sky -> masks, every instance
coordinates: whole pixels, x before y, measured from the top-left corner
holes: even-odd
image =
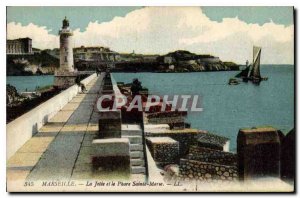
[[[224,61],[233,61],[237,63],[242,63],[252,59],[252,49],[254,45],[262,47],[262,64],[294,64],[294,38],[293,7],[7,7],[7,39],[13,39],[24,37],[29,37],[33,39],[33,47],[43,49],[59,47],[58,31],[61,27],[61,22],[65,16],[70,20],[70,25],[74,32],[73,41],[74,47],[83,46],[106,46],[117,52],[132,52],[150,54],[163,54],[180,49],[202,54],[211,54],[219,57]]]

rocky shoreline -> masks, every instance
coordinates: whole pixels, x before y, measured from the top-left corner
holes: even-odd
[[[33,91],[32,96],[34,97],[26,97],[17,92],[16,88],[8,84],[6,87],[7,92],[6,97],[6,123],[8,123],[12,121],[22,115],[36,107],[42,103],[48,100],[59,93],[59,91],[52,88],[52,86],[46,89],[42,89],[38,91],[35,94]]]
[[[7,70],[6,75],[9,76],[22,76],[41,75],[47,75],[54,74],[55,68],[59,67],[59,59],[53,57],[44,51],[40,53],[19,55],[7,55],[7,64],[6,66]]]
[[[120,54],[119,59],[114,61],[114,68],[110,68],[112,72],[146,72],[169,73],[200,72],[225,71],[234,71],[239,70],[239,65],[232,62],[226,62],[222,61],[217,57],[210,55],[198,55],[187,51],[179,50],[178,51],[172,52],[165,55],[155,55],[133,54]],[[59,61],[58,57],[51,54],[49,50],[43,50],[38,52],[40,53],[17,55],[7,55],[7,76],[19,76],[42,75],[54,75],[55,68],[59,67]],[[97,67],[104,69],[108,65],[105,61],[100,62],[96,59],[87,61],[83,60],[75,61],[75,67],[80,71],[90,70],[95,71]],[[75,53],[73,57],[77,57]]]

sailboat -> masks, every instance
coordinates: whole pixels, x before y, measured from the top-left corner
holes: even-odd
[[[261,77],[260,70],[260,63],[261,51],[261,47],[258,47],[254,46],[253,49],[253,60],[252,64],[248,65],[248,61],[247,60],[246,66],[247,67],[235,76],[236,78],[240,78],[245,82],[251,81],[256,84],[260,84],[259,83],[264,80],[268,80],[268,78],[266,77]],[[231,80],[232,82],[232,79]]]
[[[244,82],[245,80],[247,83],[248,80],[248,76],[251,65],[248,65],[248,59],[246,62],[246,68],[239,73],[234,77],[238,78],[242,78]]]

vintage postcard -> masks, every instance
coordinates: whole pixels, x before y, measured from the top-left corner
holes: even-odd
[[[6,180],[8,192],[295,192],[295,97],[294,32],[294,7],[91,7],[36,7],[8,6],[6,29],[6,110],[7,114],[6,127]]]

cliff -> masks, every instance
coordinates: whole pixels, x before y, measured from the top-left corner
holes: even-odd
[[[59,59],[56,58],[50,55],[45,51],[40,51],[39,53],[35,53],[31,55],[7,55],[7,74],[8,76],[15,75],[34,75],[53,74],[55,69],[55,68],[59,66]]]

